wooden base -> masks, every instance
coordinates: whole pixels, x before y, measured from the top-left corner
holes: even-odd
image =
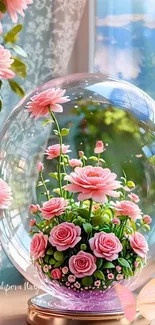
[[[41,306],[41,303],[38,304],[33,301],[38,301],[32,298],[28,302],[28,313],[27,320],[28,324],[33,325],[126,325],[131,324],[125,318],[123,313],[120,312],[111,314],[96,313],[83,311],[79,311],[56,310],[54,308],[50,308],[45,306],[46,295],[42,295],[36,298],[40,298],[40,301],[43,301],[43,306]],[[149,325],[152,323],[142,317],[137,313],[136,319],[131,325]]]

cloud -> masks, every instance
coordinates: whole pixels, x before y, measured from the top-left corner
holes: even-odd
[[[101,46],[97,51],[95,57],[95,67],[97,71],[102,73],[111,75],[115,77],[117,77],[121,74],[123,79],[124,79],[128,80],[137,78],[141,70],[140,69],[141,61],[141,56],[139,50],[134,48],[135,49],[121,49],[116,46],[113,46],[111,51],[108,46]]]
[[[143,22],[145,27],[151,28],[155,28],[155,21],[153,16],[148,14],[123,14],[121,15],[109,15],[102,19],[98,17],[96,17],[96,26],[99,27],[105,26],[112,27],[124,27],[131,23],[141,21]]]

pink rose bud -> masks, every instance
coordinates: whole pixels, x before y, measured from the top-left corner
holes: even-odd
[[[32,227],[36,225],[36,220],[35,219],[31,219],[30,221],[30,225],[29,223],[30,227]]]
[[[120,222],[119,218],[115,217],[116,218],[113,218],[112,222],[114,223],[112,224],[118,225],[116,224],[120,224]]]
[[[36,214],[40,211],[40,207],[37,203],[37,205],[33,205],[33,203],[30,207],[30,210],[31,214]]]
[[[38,162],[37,165],[37,169],[40,173],[41,172],[44,170],[44,164],[40,162]]]
[[[109,273],[107,277],[108,277],[109,280],[114,279],[114,277],[113,273]]]
[[[84,155],[84,152],[83,151],[79,151],[79,156],[81,159]]]
[[[130,199],[136,203],[138,203],[140,201],[139,196],[133,193],[132,193],[128,195]]]
[[[102,141],[97,141],[96,144],[96,146],[94,150],[94,153],[99,154],[105,151],[104,145]]]
[[[137,262],[136,260],[134,263],[135,268],[138,268],[139,264],[138,260]]]
[[[60,269],[56,268],[58,269],[53,269],[51,272],[51,274],[52,278],[56,280],[60,280],[62,275]]]
[[[121,268],[118,264],[116,267],[116,270],[119,274],[121,272],[122,268],[122,266]]]
[[[73,168],[78,167],[82,167],[82,163],[81,160],[77,159],[72,159],[70,160],[69,161],[69,165]]]
[[[152,222],[152,218],[148,215],[144,215],[143,218],[143,222],[148,225]]]

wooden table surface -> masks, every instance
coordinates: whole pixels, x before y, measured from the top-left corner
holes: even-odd
[[[26,319],[27,311],[27,302],[31,297],[36,295],[37,293],[32,286],[28,285],[27,284],[25,288],[20,287],[14,288],[13,287],[8,290],[10,291],[5,291],[0,288],[0,325],[27,325]],[[59,325],[60,323],[60,318],[57,322],[55,319],[54,325]],[[155,322],[153,322],[152,325],[155,325]]]

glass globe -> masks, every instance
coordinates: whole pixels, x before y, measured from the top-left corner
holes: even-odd
[[[51,172],[55,173],[55,161],[46,159],[45,153],[46,147],[56,143],[56,137],[53,133],[54,125],[46,121],[44,117],[37,119],[31,118],[26,108],[27,104],[34,95],[50,88],[59,88],[66,89],[66,94],[71,100],[63,105],[63,114],[56,114],[61,128],[70,128],[70,133],[65,137],[65,142],[70,145],[72,151],[70,157],[78,157],[78,152],[83,151],[88,157],[93,155],[96,140],[103,140],[105,149],[103,156],[107,166],[120,177],[127,175],[129,182],[126,195],[130,195],[135,182],[134,193],[138,195],[140,199],[139,205],[144,214],[152,217],[151,230],[143,232],[149,246],[149,252],[146,265],[141,272],[124,283],[134,292],[150,279],[153,274],[155,265],[155,238],[154,234],[155,224],[154,219],[155,199],[155,102],[145,93],[130,83],[100,74],[78,74],[63,78],[52,80],[43,85],[35,90],[20,102],[9,117],[0,135],[0,164],[1,178],[7,182],[12,191],[13,199],[8,210],[1,211],[0,218],[0,227],[2,243],[7,254],[16,267],[26,279],[46,292],[60,298],[59,307],[67,309],[71,308],[78,309],[111,312],[121,310],[114,287],[104,292],[93,290],[87,290],[81,293],[61,287],[57,283],[53,284],[43,273],[38,271],[32,263],[30,256],[31,235],[28,230],[31,217],[29,209],[30,204],[37,204],[41,197],[36,189],[39,175],[36,166],[38,161],[44,162],[47,176]],[[56,179],[51,182],[51,189],[56,186]]]

